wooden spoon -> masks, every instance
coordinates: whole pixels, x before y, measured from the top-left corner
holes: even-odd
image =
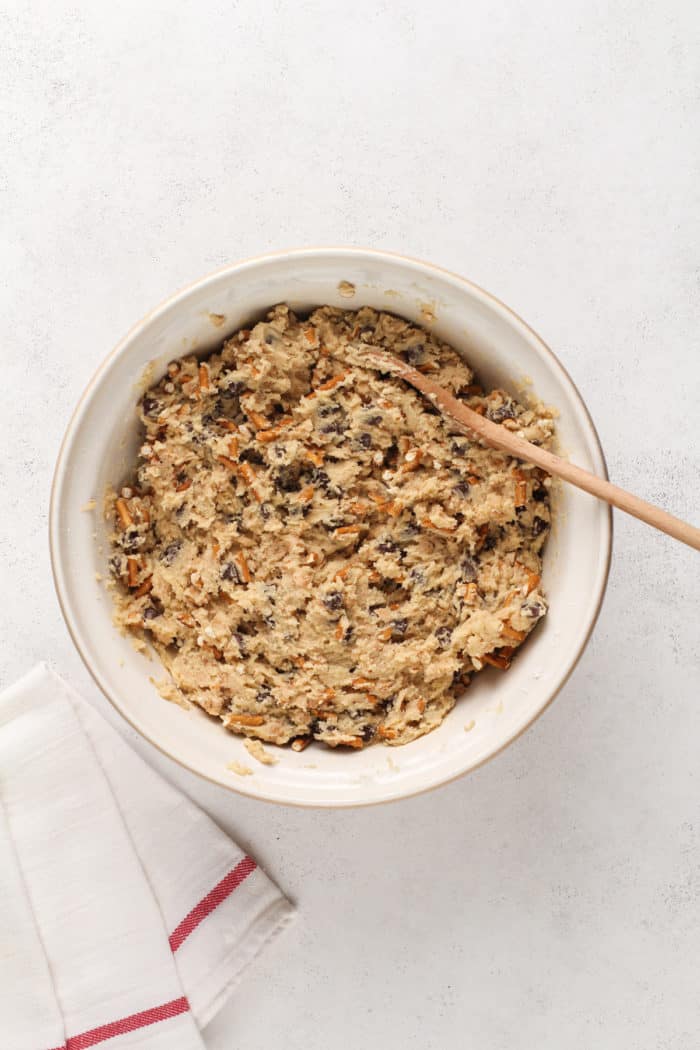
[[[506,428],[487,419],[455,398],[449,391],[401,360],[387,353],[362,346],[358,351],[359,364],[367,362],[380,370],[399,376],[426,396],[432,403],[464,429],[476,434],[489,445],[535,465],[652,526],[695,549],[700,551],[700,529],[678,518],[605,480],[598,477],[558,456],[516,436]]]

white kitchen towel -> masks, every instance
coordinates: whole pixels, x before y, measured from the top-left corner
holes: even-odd
[[[148,767],[107,723],[55,674],[42,664],[0,696],[0,1018],[2,1050],[84,1050],[105,1043],[116,1050],[203,1050],[200,1028],[216,1013],[251,959],[294,915],[291,905],[252,860],[195,805]]]

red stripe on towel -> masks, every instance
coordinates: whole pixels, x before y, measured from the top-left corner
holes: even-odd
[[[137,1013],[69,1038],[64,1046],[55,1050],[85,1050],[107,1040],[119,1035],[123,1035],[182,1014],[189,1010],[189,1004],[187,998],[183,996],[162,1005]]]
[[[179,1015],[189,1010],[188,1000],[184,996],[169,1002],[106,1024],[69,1038],[63,1046],[54,1048],[54,1050],[85,1050],[113,1037],[131,1032]],[[174,953],[202,921],[230,896],[235,890],[257,867],[255,861],[246,856],[197,904],[179,924],[168,939],[171,949]]]
[[[189,935],[195,930],[206,917],[228,898],[243,881],[256,869],[257,865],[250,857],[246,856],[199,902],[179,924],[170,936],[169,941],[172,952],[176,952]]]

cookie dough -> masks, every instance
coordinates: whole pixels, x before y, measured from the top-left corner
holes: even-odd
[[[482,391],[470,368],[453,349],[422,328],[389,313],[320,307],[304,320],[280,304],[250,330],[240,330],[206,361],[191,356],[171,363],[164,378],[145,393],[139,405],[145,433],[133,477],[107,500],[114,527],[111,563],[118,626],[151,643],[170,675],[169,695],[198,705],[236,734],[300,749],[311,739],[358,749],[376,741],[403,745],[439,725],[475,672],[490,664],[503,670],[547,609],[540,587],[541,552],[550,527],[549,479],[536,468],[464,437],[408,384],[360,366],[358,348],[367,343],[388,350],[436,377],[473,408],[536,443],[547,447],[553,436],[552,412],[539,405],[525,407],[502,390]]]

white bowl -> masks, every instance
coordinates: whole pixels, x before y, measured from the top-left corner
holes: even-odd
[[[73,640],[98,685],[130,724],[170,757],[208,779],[251,796],[276,802],[330,807],[368,804],[400,798],[440,785],[480,765],[516,738],[546,708],[568,677],[584,649],[601,606],[611,555],[611,515],[608,507],[568,486],[555,496],[555,524],[545,552],[543,581],[551,609],[506,674],[492,668],[482,672],[439,729],[401,748],[376,745],[355,753],[313,747],[302,753],[280,748],[278,765],[264,767],[249,756],[242,742],[198,709],[185,710],[160,698],[150,680],[163,676],[160,664],[141,655],[112,626],[111,598],[95,574],[106,575],[109,546],[101,509],[106,486],[123,480],[135,458],[139,442],[136,403],[140,392],[163,374],[168,360],[188,352],[210,352],[230,333],[260,317],[268,307],[283,300],[302,311],[323,303],[352,309],[365,304],[395,312],[422,324],[432,312],[435,331],[465,355],[487,386],[499,385],[515,392],[526,376],[541,399],[559,409],[558,432],[560,447],[575,463],[606,477],[605,463],[594,425],[570,377],[540,338],[502,303],[464,279],[432,265],[388,253],[356,249],[308,249],[275,254],[232,265],[182,290],[139,322],[100,367],[80,401],[66,433],[56,466],[50,514],[52,564],[59,600]],[[254,769],[253,775],[239,776],[226,768],[234,760]],[[340,281],[355,285],[354,298],[341,296]],[[93,514],[83,510],[90,498],[98,503]]]

